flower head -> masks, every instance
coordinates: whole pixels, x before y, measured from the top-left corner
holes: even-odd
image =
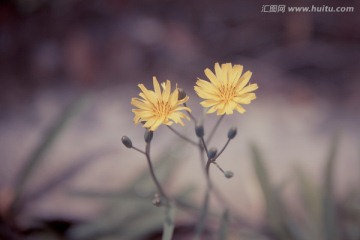
[[[131,111],[135,114],[134,121],[135,125],[142,121],[144,124],[143,126],[151,131],[155,131],[161,124],[170,125],[174,123],[178,123],[184,125],[182,118],[190,119],[180,110],[192,111],[187,107],[181,105],[189,99],[188,95],[179,100],[179,91],[176,85],[174,92],[171,93],[171,84],[169,80],[162,84],[161,84],[163,89],[162,91],[159,83],[154,76],[153,79],[154,91],[148,89],[142,84],[138,85],[142,92],[138,94],[141,98],[131,98],[131,104],[138,108]]]
[[[222,64],[221,67],[218,62],[215,65],[215,74],[209,69],[205,69],[205,74],[210,81],[198,79],[194,88],[199,97],[205,99],[200,104],[204,107],[210,108],[207,113],[217,112],[217,115],[233,114],[234,109],[243,114],[246,110],[240,105],[249,104],[252,100],[256,99],[256,95],[252,92],[258,88],[257,84],[248,84],[252,74],[249,70],[242,75],[243,67],[242,65],[234,65],[233,67],[231,63]]]

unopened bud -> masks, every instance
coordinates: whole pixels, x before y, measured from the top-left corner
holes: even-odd
[[[146,131],[144,135],[144,139],[146,143],[150,143],[153,137],[153,131],[147,130]]]
[[[208,152],[208,159],[213,159],[216,155],[217,153],[217,149],[215,148],[210,148]]]
[[[184,99],[187,95],[185,91],[181,88],[178,88],[178,100],[180,100]]]
[[[233,128],[230,128],[227,135],[228,137],[228,139],[232,139],[236,136],[237,132],[237,128],[235,127],[231,127]]]
[[[204,129],[203,125],[197,125],[195,128],[195,130],[197,137],[202,138],[204,135]]]
[[[121,139],[122,143],[128,148],[132,148],[132,142],[129,137],[125,136],[124,135]]]
[[[232,178],[234,174],[232,171],[225,171],[224,174],[225,177],[228,178]]]

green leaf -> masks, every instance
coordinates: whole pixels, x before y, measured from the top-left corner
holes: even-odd
[[[23,167],[20,171],[14,187],[15,189],[15,194],[13,203],[11,207],[13,211],[16,209],[24,189],[26,188],[26,185],[33,174],[35,170],[42,162],[44,154],[46,153],[55,142],[58,137],[68,123],[70,119],[74,117],[80,110],[85,98],[84,96],[81,96],[65,108],[53,124],[47,131],[38,146],[30,156]]]
[[[33,192],[27,195],[24,201],[28,202],[37,200],[47,194],[52,190],[59,186],[63,183],[68,180],[75,175],[89,164],[99,159],[99,158],[114,152],[114,149],[106,148],[108,149],[102,149],[95,152],[82,157],[79,159],[73,161],[74,163],[63,171],[39,187]]]
[[[171,203],[169,203],[169,204],[165,209],[165,220],[163,226],[163,231],[162,240],[171,240],[173,235],[175,225],[174,222],[176,207],[175,209],[175,204]]]
[[[263,195],[265,199],[267,214],[268,219],[273,223],[273,224],[278,225],[279,220],[278,211],[275,201],[275,197],[273,192],[273,188],[270,180],[266,166],[262,157],[257,147],[258,146],[252,145],[251,147],[253,158],[252,156],[252,161],[256,176],[259,182]]]
[[[334,195],[334,169],[337,151],[339,140],[338,135],[335,135],[331,143],[325,167],[324,180],[323,185],[324,183],[323,198],[323,213],[324,235],[325,239],[330,240],[335,240],[339,239],[339,234],[338,225],[336,219],[336,209]]]
[[[281,197],[284,184],[279,187],[274,187],[271,182],[265,163],[256,145],[252,144],[251,147],[253,158],[252,156],[252,161],[256,176],[258,180],[265,200],[266,206],[266,216],[268,224],[272,231],[276,234],[279,239],[289,239],[289,234],[291,234],[287,228],[286,224],[288,216],[287,217],[286,206]]]
[[[120,239],[133,239],[138,237],[147,235],[148,233],[157,229],[161,229],[161,225],[164,218],[161,212],[151,204],[151,201],[138,198],[125,199],[121,198],[116,201],[101,214],[89,222],[77,225],[70,229],[67,234],[68,239],[79,240],[99,239],[106,237],[116,236]]]
[[[195,235],[194,240],[199,240],[201,237],[205,226],[206,218],[208,211],[209,206],[210,190],[208,189],[207,188],[206,193],[204,199],[202,208],[201,209],[199,220],[196,228],[196,232]]]
[[[229,216],[227,209],[223,214],[221,220],[219,229],[218,234],[218,239],[220,240],[224,240],[228,239],[228,232]]]
[[[297,178],[299,197],[302,202],[303,208],[306,213],[307,221],[307,232],[309,236],[307,239],[322,239],[322,235],[321,228],[322,224],[321,213],[322,209],[321,208],[321,196],[320,191],[315,185],[315,184],[302,168],[298,167],[294,170]]]

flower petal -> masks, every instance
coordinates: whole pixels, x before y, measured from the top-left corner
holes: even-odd
[[[155,93],[158,98],[161,96],[161,90],[160,85],[155,76],[153,76],[153,82]]]
[[[211,70],[207,68],[204,72],[205,72],[205,74],[211,82],[211,83],[217,87],[220,85],[220,84],[216,76],[215,75]]]
[[[169,80],[167,80],[165,84],[165,88],[163,94],[163,100],[164,102],[168,102],[169,100],[171,89],[171,84]]]
[[[240,95],[254,91],[257,89],[258,89],[258,85],[256,84],[251,84],[247,86],[240,91],[239,90],[238,95]]]
[[[247,85],[252,75],[252,72],[248,71],[246,72],[245,73],[245,74],[240,77],[238,85],[238,89],[240,90],[246,86],[246,83]]]

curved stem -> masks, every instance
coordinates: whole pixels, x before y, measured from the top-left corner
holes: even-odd
[[[188,138],[180,133],[170,126],[167,127],[179,137],[193,145],[198,146],[198,144],[194,141]]]
[[[210,134],[209,135],[209,136],[206,141],[206,143],[209,143],[211,140],[216,131],[219,126],[225,115],[222,115],[218,120],[212,130]]]
[[[160,195],[167,201],[165,202],[169,202],[169,199],[162,188],[155,174],[153,166],[151,162],[150,153],[150,143],[147,143],[146,146],[146,153],[145,151],[146,158],[148,163],[151,176],[158,190]]]

